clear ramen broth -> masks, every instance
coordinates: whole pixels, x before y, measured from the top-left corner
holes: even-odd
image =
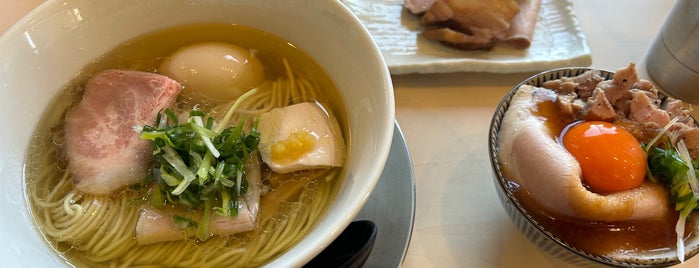
[[[333,82],[317,63],[294,45],[268,33],[244,26],[228,24],[196,24],[165,29],[138,37],[118,46],[83,68],[63,89],[44,112],[35,132],[26,161],[25,180],[28,198],[38,229],[59,255],[72,265],[79,267],[188,266],[192,267],[259,266],[276,258],[300,241],[318,222],[333,200],[340,187],[343,170],[339,168],[278,174],[263,166],[262,172],[263,184],[269,191],[261,197],[260,214],[265,220],[257,223],[255,230],[231,235],[212,236],[205,241],[199,241],[193,238],[138,246],[135,236],[135,226],[140,205],[148,201],[148,186],[144,184],[132,185],[107,196],[93,196],[73,191],[64,150],[63,124],[67,111],[81,98],[83,86],[90,77],[100,71],[108,69],[120,69],[156,72],[161,62],[182,46],[204,42],[223,42],[254,50],[265,70],[265,82],[303,83],[318,90],[313,94],[303,97],[322,104],[338,121],[344,137],[348,140],[346,109]],[[194,105],[181,96],[174,104],[175,109],[190,109]],[[290,102],[302,97],[292,94],[288,97]],[[287,81],[288,69],[294,77]],[[203,103],[202,107],[214,106]]]

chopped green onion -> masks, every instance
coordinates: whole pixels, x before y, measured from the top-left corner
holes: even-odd
[[[194,221],[188,218],[177,215],[173,215],[173,220],[176,226],[181,229],[185,229],[191,227],[195,227],[198,225]]]
[[[696,172],[692,163],[692,159],[686,146],[684,140],[680,140],[677,144],[677,151],[683,161],[686,165],[688,169],[687,173],[689,185],[694,195],[695,196],[699,196],[699,184],[697,181]]]
[[[142,139],[152,140],[153,154],[156,166],[151,172],[156,185],[153,189],[152,201],[157,208],[169,204],[180,204],[192,210],[204,211],[203,216],[196,222],[190,219],[181,217],[175,220],[182,225],[197,226],[197,237],[202,240],[208,239],[208,228],[212,212],[226,216],[238,216],[238,203],[247,190],[247,182],[245,178],[244,165],[251,152],[258,149],[259,137],[256,119],[250,131],[245,130],[245,117],[235,124],[228,126],[229,121],[240,100],[248,97],[257,90],[252,90],[242,96],[229,108],[224,119],[217,123],[203,112],[195,108],[190,111],[186,122],[180,124],[178,116],[172,110],[166,110],[158,115],[156,122],[157,127],[147,125],[140,128]]]
[[[239,195],[241,194],[241,190],[242,182],[243,172],[239,171],[238,170],[236,178],[236,182],[235,187],[236,185],[237,194]]]
[[[165,171],[163,166],[161,166],[160,171],[160,178],[169,186],[177,186],[181,181],[182,180]]]
[[[165,202],[164,197],[161,191],[159,183],[155,183],[153,186],[152,192],[153,198],[153,203],[156,208],[161,208],[164,206]]]
[[[222,207],[218,211],[217,209],[217,214],[221,216],[229,216],[231,215],[230,210],[231,212],[230,201],[231,199],[229,193],[226,191],[222,191],[221,194],[222,203]]]
[[[191,118],[193,118],[194,124],[192,127],[200,136],[206,146],[213,156],[217,158],[220,156],[220,152],[215,148],[210,138],[214,138],[217,134],[217,133],[204,127],[202,118],[199,116],[195,116]]]
[[[204,212],[201,219],[199,220],[198,224],[197,235],[198,239],[202,240],[202,241],[207,239],[209,235],[209,233],[208,229],[211,215],[212,205],[212,201],[211,199],[207,199],[204,203],[205,205]]]
[[[216,167],[214,171],[214,176],[213,174],[214,179],[214,183],[218,182],[222,179],[223,173],[225,166],[225,162],[219,162]]]
[[[212,164],[211,164],[213,160],[213,155],[212,157],[211,153],[207,152],[201,162],[197,170],[197,175],[199,178],[199,183],[202,184],[206,182],[208,180],[209,170]]]
[[[680,119],[677,117],[675,117],[667,124],[661,130],[644,148],[644,151],[648,152],[658,141],[659,139],[663,137],[664,134],[668,131],[670,127]]]
[[[185,164],[182,159],[172,148],[168,147],[164,147],[163,150],[165,153],[163,157],[171,166],[175,168],[175,169],[184,179],[188,183],[195,179],[195,174],[191,172]]]
[[[172,110],[168,109],[166,109],[164,113],[170,121],[172,121],[175,126],[179,125],[179,120],[177,116]]]
[[[676,141],[677,137],[675,133],[666,134],[669,129],[678,119],[675,118],[663,128],[644,148],[648,158],[648,175],[653,181],[657,181],[656,178],[660,179],[670,190],[671,199],[674,204],[675,210],[679,212],[679,217],[675,227],[678,259],[683,263],[685,254],[685,247],[683,237],[685,230],[686,219],[692,211],[696,210],[699,199],[699,184],[696,173],[696,164],[690,156],[684,140]],[[669,137],[666,142],[656,147],[656,143],[664,136]]]

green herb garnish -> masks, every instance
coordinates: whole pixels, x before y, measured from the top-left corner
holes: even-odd
[[[665,135],[671,125],[678,120],[675,118],[663,128],[657,136],[648,144],[644,148],[647,154],[648,172],[649,177],[654,181],[663,183],[670,191],[671,200],[674,204],[674,209],[679,212],[679,218],[675,227],[675,231],[677,236],[677,255],[680,261],[684,262],[684,242],[683,238],[686,220],[690,213],[696,209],[699,198],[699,182],[697,181],[699,166],[690,156],[684,140],[677,141],[677,135]],[[663,136],[667,138],[659,145],[655,147],[655,143],[660,141]]]
[[[197,228],[197,237],[201,240],[206,240],[209,234],[208,228],[212,212],[224,216],[237,216],[239,198],[246,194],[247,184],[245,177],[245,162],[250,157],[250,153],[257,149],[260,134],[257,130],[257,120],[246,134],[244,127],[246,122],[244,118],[232,126],[226,126],[239,102],[257,91],[253,89],[242,96],[231,107],[219,123],[195,107],[190,112],[186,122],[181,123],[173,111],[166,110],[158,115],[155,126],[143,126],[140,138],[152,141],[155,166],[150,173],[155,182],[153,189],[152,200],[155,207],[162,207],[168,203],[180,204],[192,210],[204,210],[203,216],[197,222],[177,215],[173,220],[180,226]]]

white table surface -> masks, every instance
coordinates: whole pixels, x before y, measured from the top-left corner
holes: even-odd
[[[495,193],[487,150],[488,127],[493,113],[502,96],[514,85],[534,73],[505,74],[452,73],[448,74],[419,74],[394,76],[397,120],[403,132],[413,159],[417,197],[414,227],[411,242],[402,267],[567,267],[563,263],[541,252],[522,235],[511,222],[502,208]],[[593,61],[592,67],[613,70],[632,62],[643,63],[646,52],[661,26],[674,1],[668,0],[623,1],[587,0],[573,0],[573,7],[590,48]],[[37,0],[0,0],[0,34],[44,1]],[[696,258],[678,267],[691,267],[699,263]]]

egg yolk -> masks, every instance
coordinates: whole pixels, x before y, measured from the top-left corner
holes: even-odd
[[[608,193],[622,191],[634,188],[640,185],[645,178],[646,166],[646,156],[640,144],[633,135],[624,129],[608,122],[596,121],[588,121],[569,126],[563,135],[562,141],[563,145],[578,161],[582,170],[582,181],[591,191],[599,193]]]
[[[293,132],[287,139],[272,144],[271,149],[271,155],[272,161],[280,163],[288,163],[297,160],[314,149],[317,138],[308,132],[302,131]]]

